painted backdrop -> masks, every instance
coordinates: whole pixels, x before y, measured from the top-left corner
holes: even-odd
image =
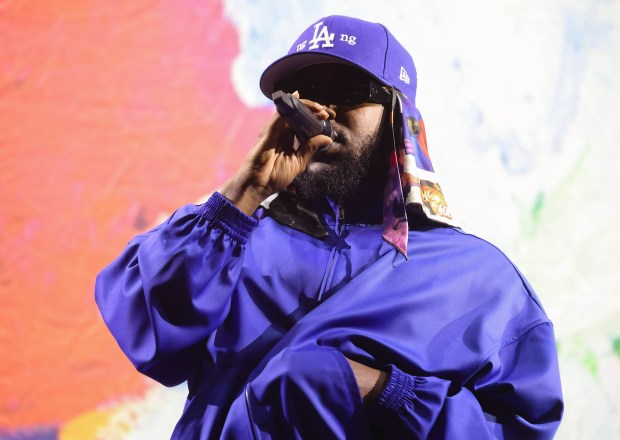
[[[201,200],[235,170],[273,108],[260,94],[256,81],[266,65],[286,51],[299,32],[321,16],[342,13],[384,23],[411,50],[419,72],[418,104],[424,116],[431,154],[449,204],[464,228],[497,244],[517,263],[536,289],[556,327],[567,409],[558,439],[620,439],[620,294],[618,196],[620,117],[620,3],[609,0],[552,0],[541,2],[475,0],[405,1],[147,0],[91,2],[80,0],[33,1],[1,0],[0,5],[0,369],[0,438],[9,440],[76,439],[167,439],[181,412],[185,387],[165,389],[134,371],[102,324],[92,297],[95,274],[119,253],[130,237],[153,226],[180,205]]]

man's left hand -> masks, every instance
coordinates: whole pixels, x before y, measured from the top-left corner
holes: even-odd
[[[388,379],[388,374],[384,371],[375,369],[347,358],[354,374],[362,397],[365,403],[371,401],[379,396]]]

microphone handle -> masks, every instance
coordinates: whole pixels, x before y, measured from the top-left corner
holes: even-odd
[[[307,106],[294,96],[288,93],[279,90],[272,93],[272,98],[278,112],[289,124],[293,128],[300,143],[308,139],[317,135],[325,135],[333,139],[333,131],[330,123],[317,117]]]

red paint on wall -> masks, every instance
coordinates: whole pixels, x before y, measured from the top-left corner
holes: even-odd
[[[230,84],[230,65],[239,48],[234,28],[223,18],[219,2],[177,1],[88,2],[68,0],[49,2],[7,2],[0,11],[0,266],[0,428],[56,424],[107,401],[141,393],[148,382],[130,366],[103,325],[93,300],[94,279],[99,270],[116,256],[133,235],[153,225],[157,215],[194,201],[213,189],[234,171],[270,112],[250,110],[241,105]]]

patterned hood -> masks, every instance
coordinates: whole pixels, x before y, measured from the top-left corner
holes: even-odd
[[[390,119],[393,136],[393,151],[391,152],[390,167],[385,187],[383,229],[383,238],[407,257],[408,226],[407,215],[415,212],[420,213],[431,220],[450,225],[455,225],[432,165],[428,151],[424,124],[419,111],[406,95],[392,87],[392,102]]]

